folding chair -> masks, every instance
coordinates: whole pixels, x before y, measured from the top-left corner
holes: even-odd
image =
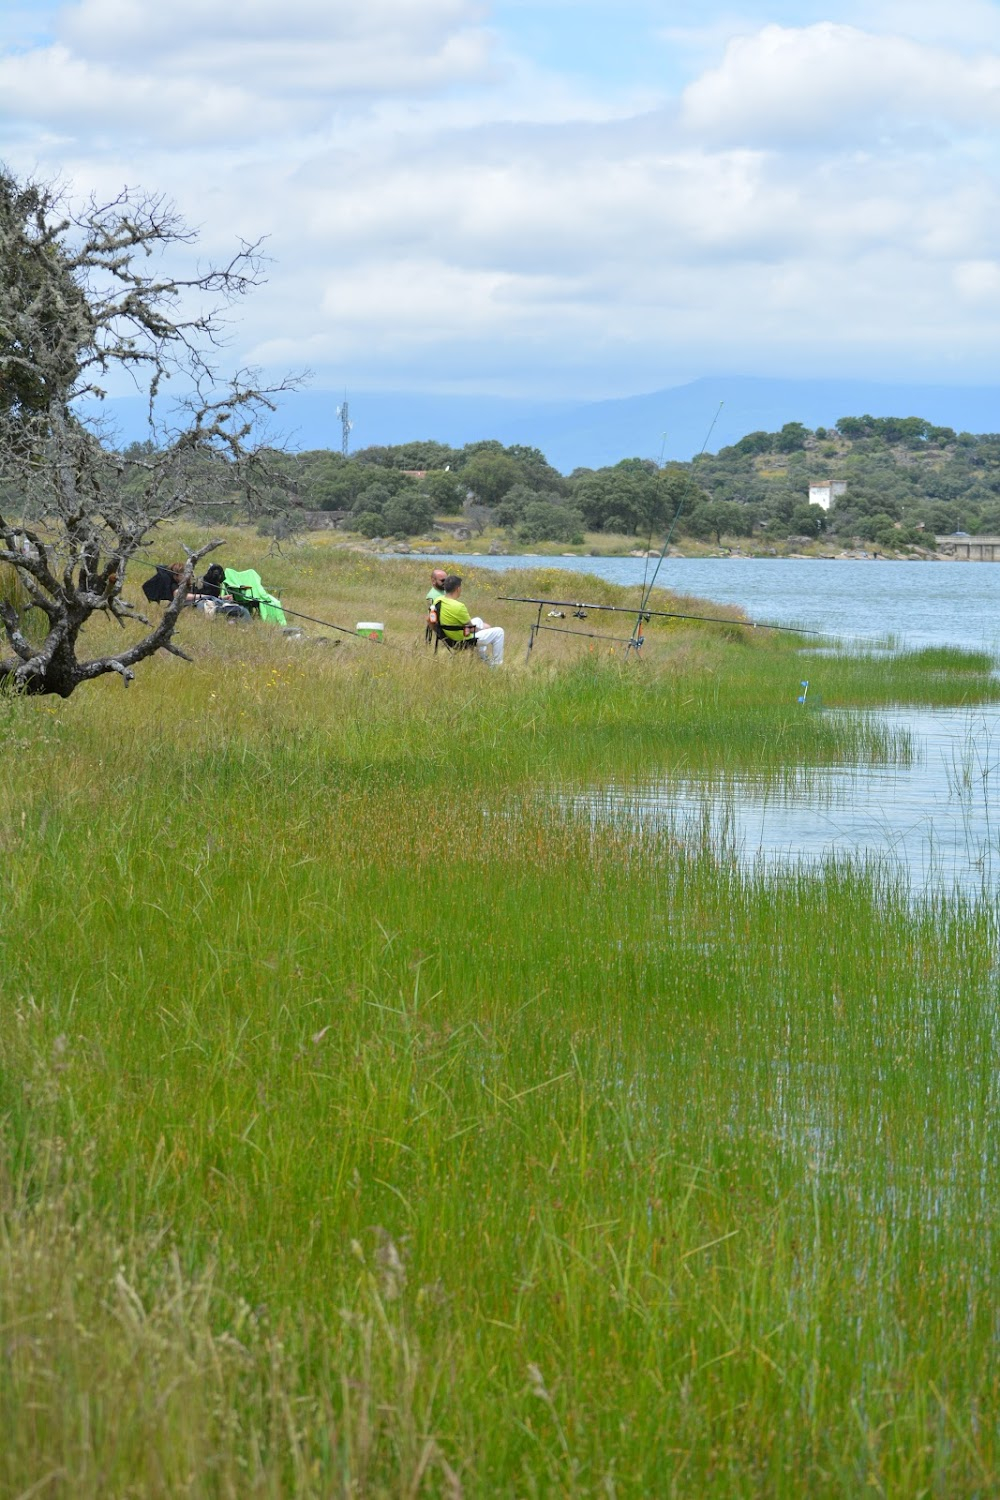
[[[447,634],[441,625],[435,610],[428,614],[428,631],[433,630],[434,646],[435,654],[442,643],[448,652],[476,650],[475,628],[471,623],[463,626],[463,637],[455,638]],[[433,615],[433,624],[430,616]]]

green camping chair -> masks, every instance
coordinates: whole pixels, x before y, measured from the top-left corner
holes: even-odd
[[[286,619],[279,600],[264,589],[259,573],[251,569],[239,571],[227,568],[224,575],[225,590],[238,602],[265,621],[285,626]]]

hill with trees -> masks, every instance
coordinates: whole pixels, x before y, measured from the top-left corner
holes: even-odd
[[[758,546],[795,538],[891,549],[933,545],[936,534],[1000,532],[1000,434],[974,435],[920,419],[864,416],[841,418],[834,427],[810,430],[795,421],[774,432],[751,432],[735,443],[686,463],[630,458],[600,469],[579,468],[564,477],[537,448],[486,440],[455,448],[432,440],[363,449],[348,457],[328,450],[274,455],[274,468],[294,505],[337,513],[340,527],[368,537],[410,537],[427,532],[437,517],[454,519],[475,534],[498,527],[509,544],[582,543],[587,532],[646,539],[674,525],[675,536],[708,543],[753,538]],[[841,480],[846,488],[827,511],[809,502],[810,483]]]

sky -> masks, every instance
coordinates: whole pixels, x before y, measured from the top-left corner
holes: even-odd
[[[317,387],[571,399],[625,396],[715,374],[994,383],[1000,336],[1000,4],[987,0],[750,1],[548,0],[176,0],[153,6],[146,0],[0,1],[0,156],[15,173],[60,180],[70,195],[110,197],[126,184],[165,193],[199,232],[202,258],[223,259],[239,237],[266,240],[268,279],[233,324],[228,358],[272,372],[310,369]]]

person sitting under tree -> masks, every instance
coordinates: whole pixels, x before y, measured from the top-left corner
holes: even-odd
[[[450,641],[459,642],[465,637],[467,625],[473,627],[476,644],[482,659],[492,666],[502,665],[504,652],[504,630],[500,627],[487,626],[481,618],[470,616],[468,609],[460,600],[463,578],[453,574],[444,579],[444,595],[437,603],[438,620],[441,630]]]

